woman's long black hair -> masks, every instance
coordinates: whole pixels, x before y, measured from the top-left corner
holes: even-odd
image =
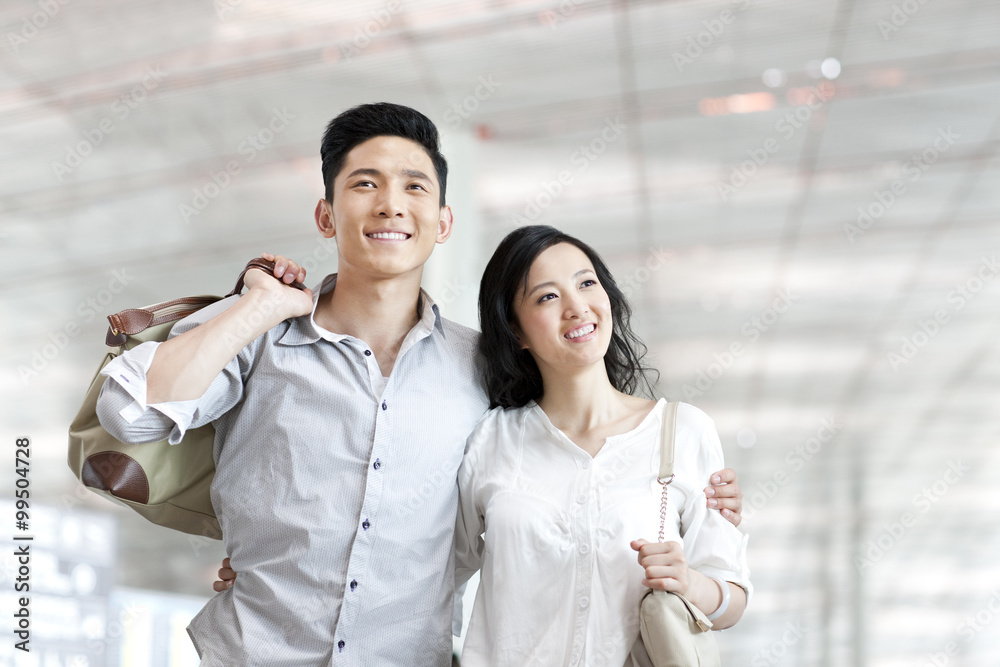
[[[535,259],[546,249],[560,243],[572,244],[586,254],[593,265],[599,281],[609,296],[613,325],[609,347],[604,359],[610,381],[616,389],[630,395],[640,391],[652,397],[653,391],[648,374],[657,372],[641,364],[647,349],[631,328],[631,307],[600,256],[587,244],[550,226],[534,225],[518,228],[506,236],[495,251],[484,272],[480,285],[479,308],[481,332],[480,349],[485,381],[491,407],[520,407],[543,395],[542,375],[529,351],[522,349],[512,326],[517,321],[513,306],[522,296],[530,269]]]

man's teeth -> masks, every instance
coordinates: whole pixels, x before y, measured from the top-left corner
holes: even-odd
[[[595,327],[594,323],[568,333],[566,337],[571,339],[586,335],[594,331]]]
[[[408,237],[408,235],[404,233],[373,233],[368,235],[369,238],[377,239],[396,240],[406,240]]]

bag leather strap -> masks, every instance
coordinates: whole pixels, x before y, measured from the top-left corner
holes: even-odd
[[[218,296],[193,296],[180,298],[137,309],[125,309],[108,317],[109,327],[106,337],[106,344],[110,347],[117,347],[123,345],[129,335],[136,335],[150,327],[181,319],[219,300]],[[244,286],[245,273],[252,269],[260,269],[269,275],[273,275],[275,262],[258,257],[250,260],[239,275],[235,286],[226,297],[241,293]],[[305,289],[305,285],[296,281],[289,285],[301,290]]]
[[[669,402],[665,405],[662,421],[661,444],[661,456],[659,474],[659,480],[666,480],[673,475],[675,437],[678,402]]]
[[[658,539],[660,543],[664,542],[665,536],[665,522],[667,513],[668,487],[674,479],[673,469],[676,432],[676,425],[678,402],[667,402],[662,416],[661,447],[660,465],[657,480],[662,486],[662,491],[660,513],[660,523]]]

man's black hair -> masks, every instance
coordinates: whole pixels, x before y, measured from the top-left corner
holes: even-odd
[[[433,122],[423,114],[411,108],[391,103],[382,102],[360,105],[345,111],[328,123],[321,145],[322,171],[325,188],[325,199],[332,201],[334,179],[343,168],[348,153],[356,146],[372,138],[380,136],[397,136],[411,140],[423,147],[429,156],[435,169],[440,188],[440,205],[444,207],[448,165],[440,151],[438,131]]]

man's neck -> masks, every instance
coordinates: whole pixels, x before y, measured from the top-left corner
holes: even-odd
[[[333,332],[352,336],[366,342],[375,354],[383,373],[388,374],[405,337],[419,319],[418,308],[421,272],[385,279],[376,279],[349,271],[342,271],[338,273],[336,285],[332,292],[320,297],[315,318],[318,325]]]

